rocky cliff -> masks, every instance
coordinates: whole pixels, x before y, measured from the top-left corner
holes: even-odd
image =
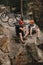
[[[25,44],[22,44],[19,40],[19,38],[15,36],[15,27],[11,27],[7,24],[9,23],[3,23],[0,19],[0,65],[28,65],[30,63],[39,62],[43,62],[43,51],[42,47],[43,43],[43,34],[41,31],[40,35],[41,33],[40,37],[40,41],[37,40],[36,42],[36,37],[37,36],[33,35],[32,40],[29,36],[27,40],[25,40]],[[41,49],[40,47],[41,45]],[[31,42],[30,43],[30,41],[31,41]]]

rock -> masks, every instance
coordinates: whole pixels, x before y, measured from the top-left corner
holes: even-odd
[[[3,53],[0,49],[0,61],[1,65],[11,65],[10,60],[7,54]]]
[[[37,47],[38,46],[34,43],[30,44],[27,44],[25,45],[28,51],[28,53],[29,51],[33,59],[37,61],[38,62],[40,62],[40,59],[42,63],[43,61],[42,56],[43,58],[43,53],[41,49]]]
[[[0,24],[0,35],[3,35],[3,31],[4,27]]]
[[[41,59],[37,62],[43,62],[43,51],[39,48],[37,46],[37,51],[38,55],[40,58]]]
[[[23,44],[19,41],[19,38],[15,37],[16,36],[16,33],[15,33],[15,27],[10,27],[7,23],[4,23],[2,22],[3,25],[2,26],[0,25],[0,32],[1,34],[0,34],[0,63],[2,63],[2,65],[9,65],[12,64],[12,65],[25,65],[32,62],[43,62],[43,59],[42,58],[43,58],[43,51],[40,48],[38,48],[38,45],[36,44],[36,37],[34,36],[31,38],[29,37],[27,38],[27,40],[25,40],[25,44]],[[1,32],[2,31],[2,33]],[[2,34],[3,33],[3,34]],[[39,45],[40,45],[40,44]]]
[[[14,61],[13,65],[15,64],[16,65],[25,65],[30,62],[32,62],[32,57],[31,59],[30,54],[28,55],[26,48],[20,47],[18,52],[14,60]]]
[[[2,39],[2,43],[1,41],[2,45],[2,49],[4,52],[8,52],[9,51],[8,47],[9,49],[9,41],[7,36],[4,36]]]
[[[7,30],[8,29],[2,26],[0,29],[0,33],[2,29],[3,35],[2,33],[0,36],[0,49],[4,52],[8,52],[10,47],[9,44],[10,43],[9,34],[8,35],[9,31]],[[2,27],[3,27],[4,28],[2,28]]]

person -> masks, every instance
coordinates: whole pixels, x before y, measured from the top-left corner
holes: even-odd
[[[29,33],[29,25],[30,27],[29,23],[25,25],[25,32],[24,39],[26,40]]]
[[[33,29],[36,33],[37,39],[39,39],[40,34],[39,36],[40,31],[39,28],[35,23],[34,19],[30,20],[30,34],[31,38],[32,36]]]
[[[29,23],[30,23],[30,35],[32,38],[32,31],[36,26],[33,19],[31,19]]]
[[[24,35],[24,31],[25,27],[24,26],[24,22],[22,18],[21,18],[18,23],[20,24],[16,26],[16,33],[18,37],[20,37],[21,42],[24,43],[26,42],[23,40]]]
[[[30,22],[28,21],[29,22],[26,28],[26,33],[24,37],[25,39],[29,34],[30,32],[30,36],[32,39],[32,35],[33,29],[36,33],[36,36],[39,41],[40,32],[39,27],[35,24],[34,19],[31,19]]]

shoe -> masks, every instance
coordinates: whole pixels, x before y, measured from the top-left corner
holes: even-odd
[[[25,44],[25,41],[22,41],[22,44]]]
[[[28,36],[31,38],[32,38],[32,35]]]
[[[27,38],[23,38],[23,40],[27,40]]]
[[[38,40],[40,40],[38,36],[37,39]]]

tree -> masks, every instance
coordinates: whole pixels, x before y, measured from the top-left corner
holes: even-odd
[[[19,0],[21,1],[21,15],[23,18],[23,0]]]

